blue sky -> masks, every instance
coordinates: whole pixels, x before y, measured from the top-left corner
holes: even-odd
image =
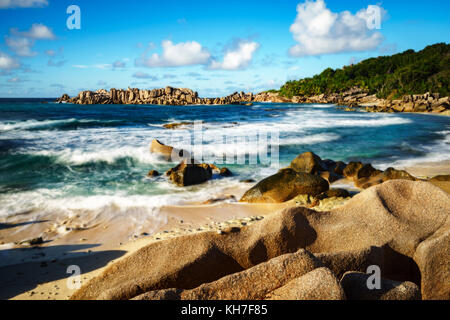
[[[414,0],[389,0],[378,2],[363,0],[348,1],[332,0],[226,1],[204,0],[188,1],[150,1],[16,0],[0,0],[0,97],[55,97],[67,92],[71,96],[83,90],[136,87],[147,88],[170,86],[192,88],[204,96],[219,96],[242,90],[256,92],[272,88],[278,89],[285,81],[314,75],[329,67],[336,68],[371,57],[396,53],[409,49],[420,50],[426,46],[439,42],[450,43],[450,2],[439,0],[418,1]],[[77,4],[81,11],[81,29],[69,30],[66,25],[68,5]],[[380,29],[370,27],[375,13],[380,12],[381,21]]]

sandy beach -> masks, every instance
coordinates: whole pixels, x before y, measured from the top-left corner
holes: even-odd
[[[53,221],[34,222],[30,229],[21,230],[26,221],[15,225],[2,224],[0,229],[1,241],[0,288],[0,299],[35,300],[67,300],[75,290],[69,287],[67,268],[73,264],[81,268],[81,283],[84,283],[102,272],[105,267],[151,243],[182,235],[213,230],[221,230],[231,227],[240,227],[256,223],[271,214],[285,208],[298,205],[294,200],[279,204],[252,204],[236,203],[197,204],[186,206],[165,206],[160,209],[161,215],[167,218],[157,226],[140,225],[138,229],[128,218],[123,216],[110,221],[97,221],[95,225],[76,228],[76,218],[58,225]],[[420,178],[450,173],[450,161],[435,163],[422,163],[406,169],[412,174]],[[44,241],[42,245],[32,247],[14,244],[28,238],[33,234],[39,235],[46,230],[60,229],[65,227],[69,228],[67,232],[60,234],[51,241]],[[346,188],[355,192],[356,188],[345,180],[340,180],[331,185],[335,187]],[[245,188],[229,190],[237,200],[245,191]],[[155,230],[150,233],[144,232],[151,229]],[[336,205],[342,205],[345,201]]]

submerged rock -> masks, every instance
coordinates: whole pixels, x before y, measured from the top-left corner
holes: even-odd
[[[147,177],[149,177],[150,178],[159,176],[160,174],[158,171],[154,170],[150,170],[147,175]]]
[[[221,168],[220,171],[220,176],[225,177],[229,177],[233,176],[233,174],[229,169],[224,167],[225,168]]]
[[[171,170],[169,178],[174,183],[179,186],[188,186],[200,184],[206,182],[212,178],[212,171],[211,167],[207,164],[199,164],[189,163],[189,164],[184,161],[180,164]]]
[[[191,122],[181,122],[177,123],[172,123],[163,125],[164,128],[169,129],[176,129],[182,126],[192,125],[195,123]]]

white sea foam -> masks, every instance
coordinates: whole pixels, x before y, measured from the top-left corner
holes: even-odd
[[[31,220],[37,220],[50,215],[55,215],[59,217],[69,217],[80,216],[90,220],[106,219],[110,220],[120,216],[144,220],[150,217],[161,219],[166,218],[158,216],[158,208],[169,205],[184,205],[194,202],[203,202],[215,196],[222,194],[225,189],[244,185],[233,179],[213,179],[202,185],[189,187],[181,189],[166,181],[160,183],[160,188],[167,192],[157,195],[140,195],[128,194],[124,191],[117,191],[113,194],[85,196],[70,196],[65,189],[39,189],[32,191],[26,191],[13,194],[0,194],[0,222],[6,218],[13,219],[25,215]]]
[[[16,121],[4,122],[0,122],[0,131],[21,130],[28,129],[37,128],[45,126],[49,126],[58,124],[76,122],[77,120],[73,118],[72,119],[56,120],[36,120]]]
[[[422,163],[431,163],[450,160],[450,130],[445,130],[436,133],[442,135],[443,139],[439,140],[435,143],[430,145],[416,146],[409,146],[409,148],[412,148],[419,152],[423,153],[423,156],[417,156],[413,158],[402,159],[391,162],[387,162],[383,161],[379,162],[373,162],[382,169],[386,169],[388,167],[393,167],[402,169],[416,165]]]

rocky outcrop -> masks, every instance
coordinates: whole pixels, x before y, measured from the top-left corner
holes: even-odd
[[[298,202],[313,207],[323,200],[331,198],[346,198],[351,197],[347,190],[337,189],[328,190],[328,186],[332,183],[340,179],[345,178],[353,182],[355,186],[362,189],[366,189],[372,186],[380,184],[389,180],[404,180],[417,181],[417,179],[404,170],[397,170],[393,168],[389,168],[384,171],[379,170],[375,168],[370,164],[365,164],[361,162],[351,162],[347,164],[341,161],[337,162],[329,159],[323,160],[317,155],[311,152],[307,152],[300,155],[293,160],[288,168],[282,169],[276,174],[261,181],[256,185],[245,193],[241,200],[243,202],[275,203],[288,201],[295,198]],[[438,181],[438,179],[442,180],[446,177],[436,177],[429,182],[442,185],[447,182]],[[303,197],[306,199],[298,199],[298,197]]]
[[[189,290],[181,290],[173,289],[150,292],[135,298],[141,300],[158,300],[169,295],[172,299],[183,300],[259,300],[263,299],[275,290],[286,285],[295,279],[303,276],[324,265],[309,252],[303,249],[301,249],[295,253],[283,255],[272,259],[241,272],[232,274],[210,283],[204,284],[196,288]]]
[[[282,255],[297,252],[304,248],[324,263],[337,279],[349,271],[363,271],[367,265],[379,265],[383,279],[401,282],[408,281],[420,286],[423,299],[448,299],[450,292],[448,284],[448,268],[450,195],[427,182],[394,180],[370,188],[357,195],[340,208],[321,213],[302,207],[293,207],[270,215],[258,223],[221,232],[204,232],[152,243],[106,268],[102,274],[92,279],[73,295],[71,299],[129,299],[153,291],[162,291],[161,297],[172,297],[165,289],[191,290],[198,287],[211,288],[219,283],[226,297],[234,296],[232,284],[239,285],[238,279],[250,279],[254,286],[249,286],[244,283],[236,297],[251,297],[253,288],[261,284],[264,292],[266,284],[263,277],[270,277],[270,272],[259,278],[258,268],[243,274],[243,271],[259,265],[262,271],[270,265],[276,270],[284,265]],[[298,280],[301,288],[320,288],[320,279],[331,285],[332,281],[322,273],[304,282]],[[287,296],[301,296],[303,291],[290,293],[295,287],[290,285],[281,292]],[[357,283],[346,289],[350,294],[359,287]],[[278,279],[291,279],[289,273],[280,275]],[[402,286],[412,293],[414,286]],[[215,295],[214,291],[205,290],[206,295]],[[278,282],[281,288],[290,283]],[[300,255],[309,254],[301,250]],[[202,294],[202,290],[193,291]],[[297,273],[292,277],[299,278]]]
[[[102,89],[95,91],[82,91],[77,96],[72,98],[65,94],[55,101],[62,103],[85,104],[135,104],[172,105],[230,105],[234,104],[241,105],[250,105],[254,102],[293,103],[297,104],[304,103],[339,104],[345,111],[353,111],[360,110],[368,112],[423,112],[450,115],[450,97],[441,97],[435,93],[427,93],[420,95],[408,95],[399,100],[380,99],[361,88],[355,87],[344,92],[318,95],[314,96],[295,96],[291,98],[284,97],[275,91],[267,91],[256,94],[241,92],[236,92],[225,97],[209,98],[200,98],[197,93],[190,89],[166,87],[158,89],[147,90],[134,88],[118,89],[113,88],[109,91]]]
[[[158,89],[148,90],[133,88],[128,88],[127,90],[111,88],[109,92],[104,89],[94,91],[82,91],[75,97],[70,98],[66,93],[60,98],[56,101],[62,103],[85,104],[131,104],[178,105],[192,105],[196,104],[209,105],[246,104],[256,100],[252,93],[236,92],[225,97],[217,98],[200,98],[197,93],[190,89],[166,87]]]

